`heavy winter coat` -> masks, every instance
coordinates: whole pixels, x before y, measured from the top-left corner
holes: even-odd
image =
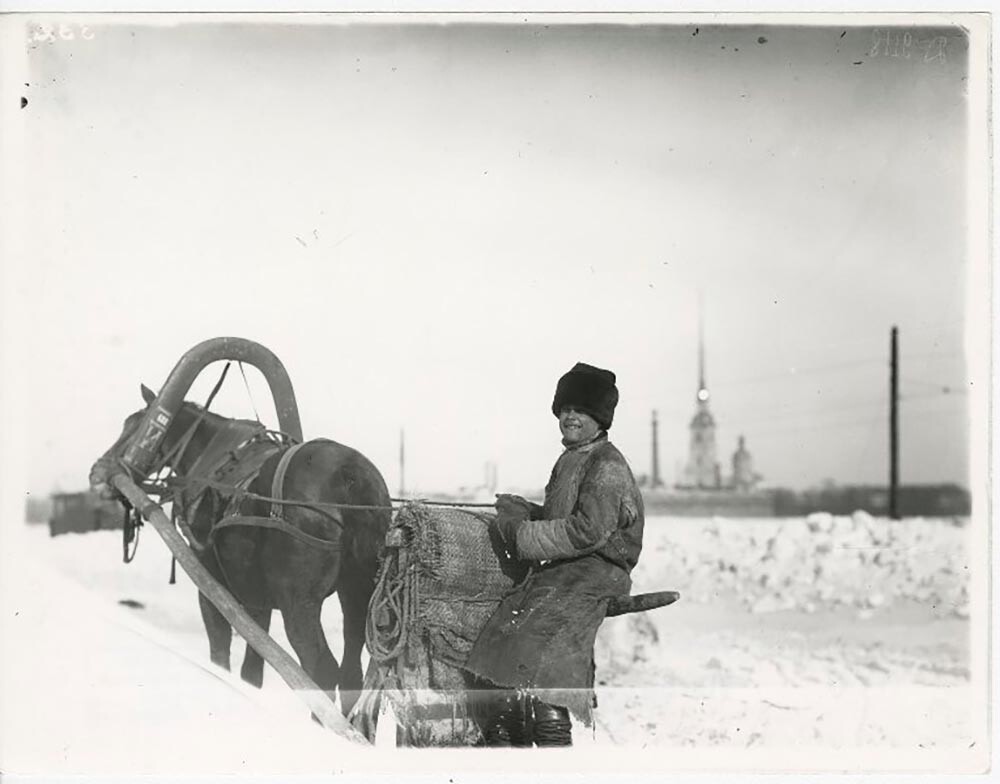
[[[589,443],[567,448],[555,465],[545,493],[545,506],[533,509],[533,519],[520,524],[516,536],[516,556],[533,563],[527,577],[506,596],[484,628],[465,664],[468,672],[499,687],[528,690],[543,701],[567,707],[584,722],[590,723],[593,700],[593,650],[595,638],[610,597],[630,593],[630,572],[635,565],[641,549],[644,518],[642,498],[626,460],[603,433]]]

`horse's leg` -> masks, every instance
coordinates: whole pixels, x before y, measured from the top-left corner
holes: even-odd
[[[339,666],[329,647],[321,625],[321,602],[312,601],[303,603],[293,601],[279,608],[282,613],[286,634],[299,659],[301,666],[320,688],[324,690],[333,702],[336,698],[336,689],[339,678]]]
[[[263,657],[247,643],[241,671],[241,678],[245,681],[258,688],[262,688],[264,663]],[[246,611],[253,621],[266,633],[268,633],[272,614],[272,608],[265,609],[245,607]]]
[[[230,655],[232,636],[232,627],[215,605],[203,594],[199,592],[199,604],[203,621],[209,641],[211,662],[225,669],[230,671]]]
[[[370,591],[364,589],[365,581],[361,579],[352,579],[349,571],[341,581],[338,587],[338,597],[342,608],[344,647],[341,669],[341,677],[339,685],[342,709],[345,715],[349,713],[360,695],[363,679],[361,656],[365,641],[365,628]]]

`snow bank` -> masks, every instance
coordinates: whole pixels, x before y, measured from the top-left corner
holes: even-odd
[[[703,603],[732,599],[756,613],[798,609],[807,612],[847,606],[863,614],[908,599],[931,607],[940,616],[968,617],[969,601],[966,531],[949,521],[917,518],[895,521],[859,513],[850,517],[815,514],[805,518],[757,520],[728,519],[692,520],[653,517],[647,524],[646,545],[635,575],[637,582],[656,574],[655,585],[681,590],[684,600]]]
[[[668,770],[687,759],[696,769],[714,769],[738,753],[773,750],[782,760],[806,749],[809,758],[788,763],[788,769],[840,769],[843,749],[857,751],[957,749],[979,754],[984,745],[967,658],[966,531],[941,520],[908,520],[898,523],[860,516],[775,520],[707,520],[650,517],[643,550],[632,590],[680,589],[683,601],[661,610],[609,619],[599,633],[596,652],[599,704],[595,734],[576,733],[580,746],[670,749],[656,764]],[[24,527],[18,541],[6,537],[0,570],[2,680],[0,686],[0,769],[13,773],[165,774],[214,773],[292,774],[384,769],[393,728],[387,716],[379,724],[386,734],[373,756],[312,724],[299,701],[269,669],[261,692],[210,666],[194,587],[181,571],[176,585],[168,586],[169,554],[152,531],[145,531],[135,563],[123,565],[116,531],[49,538],[43,530]],[[324,606],[324,629],[338,656],[340,625],[338,602]],[[405,767],[434,756],[390,755]],[[468,749],[463,764],[483,768],[485,759]],[[278,642],[287,646],[277,615],[270,631]],[[923,604],[919,618],[910,618],[914,601]],[[854,756],[847,768],[865,768]],[[928,767],[917,761],[899,767]]]
[[[310,721],[308,711],[287,687],[258,691],[208,663],[204,652],[188,650],[174,631],[158,629],[126,607],[119,606],[60,573],[49,560],[31,554],[35,543],[23,543],[6,551],[3,565],[2,676],[0,680],[0,766],[6,774],[75,774],[300,773],[333,772],[343,768],[346,760],[359,753],[358,747]],[[48,555],[85,555],[99,544],[115,544],[108,536],[62,537],[46,543]],[[89,563],[96,584],[108,591],[116,580]],[[145,596],[141,569],[129,573],[137,582],[124,596]],[[72,560],[81,570],[87,567],[86,557]],[[196,617],[196,605],[184,603]]]

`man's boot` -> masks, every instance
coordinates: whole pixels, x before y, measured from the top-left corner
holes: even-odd
[[[572,728],[568,708],[554,705],[534,700],[533,706],[532,740],[538,747],[561,746],[572,746]]]
[[[481,714],[480,727],[486,746],[497,747],[522,746],[526,745],[524,737],[524,710],[518,695],[513,691],[494,691],[488,699]]]

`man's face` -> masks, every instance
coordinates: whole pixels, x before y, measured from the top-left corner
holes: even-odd
[[[585,442],[594,438],[600,429],[598,423],[588,414],[570,407],[564,407],[561,411],[559,417],[559,423],[564,443],[570,445]]]

